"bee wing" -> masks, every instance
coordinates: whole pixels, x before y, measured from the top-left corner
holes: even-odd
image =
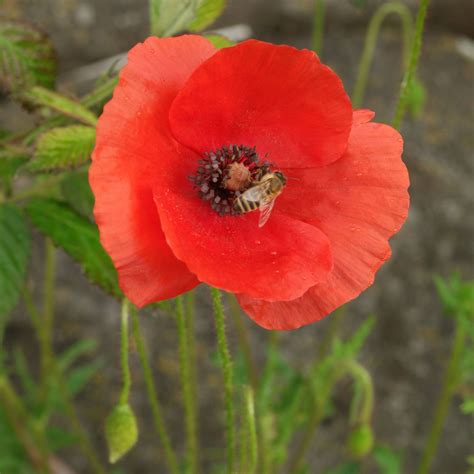
[[[275,203],[276,199],[272,199],[261,203],[260,207],[259,208],[260,212],[259,225],[260,228],[264,226],[268,220],[270,216]]]
[[[265,199],[267,190],[271,184],[268,180],[267,182],[260,183],[250,188],[244,192],[241,196],[244,199],[251,202],[259,202]]]

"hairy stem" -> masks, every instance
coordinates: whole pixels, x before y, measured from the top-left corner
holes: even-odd
[[[409,8],[404,4],[400,2],[388,2],[381,5],[375,12],[370,21],[366,36],[364,48],[358,68],[358,74],[352,97],[353,108],[361,107],[364,97],[370,68],[372,64],[378,37],[382,24],[387,17],[392,14],[396,14],[400,18],[402,27],[403,39],[403,63],[404,67],[408,66],[413,25],[412,16]]]
[[[423,33],[427,10],[429,4],[429,0],[420,0],[420,4],[416,19],[413,39],[410,57],[407,69],[401,84],[400,94],[396,109],[395,115],[392,124],[398,130],[405,114],[408,101],[409,90],[415,76],[421,51]]]
[[[237,333],[239,345],[244,357],[247,372],[252,388],[256,391],[258,384],[258,375],[257,366],[253,357],[250,342],[250,338],[248,333],[247,326],[243,320],[241,311],[237,301],[233,294],[228,294],[228,299],[231,313]]]
[[[180,368],[181,383],[184,402],[187,445],[188,451],[187,455],[188,465],[188,472],[193,474],[197,472],[197,454],[196,413],[195,399],[193,399],[192,382],[192,375],[190,365],[190,359],[189,344],[190,336],[188,332],[188,326],[183,302],[183,298],[180,295],[177,299],[176,316],[178,328]]]
[[[171,444],[170,438],[163,419],[161,406],[159,404],[152,372],[150,365],[148,356],[146,352],[144,341],[141,333],[138,313],[134,307],[132,307],[133,333],[134,340],[137,347],[139,357],[143,372],[148,398],[151,408],[155,428],[163,446],[166,461],[169,471],[173,474],[179,474],[178,464],[176,456]]]
[[[211,287],[211,292],[213,303],[219,356],[221,361],[224,379],[226,418],[227,442],[227,470],[228,474],[234,474],[234,455],[235,436],[234,413],[233,386],[233,368],[225,331],[224,314],[221,295],[219,290]]]
[[[444,424],[448,411],[452,397],[456,387],[459,371],[459,364],[461,355],[464,347],[466,334],[462,324],[457,323],[452,349],[448,365],[446,371],[443,386],[439,398],[437,402],[431,427],[425,446],[421,461],[416,474],[428,474],[431,464],[435,456]]]

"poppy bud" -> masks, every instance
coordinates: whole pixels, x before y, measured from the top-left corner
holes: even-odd
[[[361,458],[365,456],[370,453],[373,447],[374,438],[372,428],[368,424],[363,424],[355,427],[350,433],[347,440],[347,448],[349,452],[353,457],[357,458]]]
[[[114,408],[106,420],[105,427],[105,433],[109,451],[109,462],[114,463],[127,453],[136,443],[138,435],[138,429],[136,419],[131,407],[127,404],[117,404]]]

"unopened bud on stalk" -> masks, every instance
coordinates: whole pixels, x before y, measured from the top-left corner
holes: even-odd
[[[361,458],[366,456],[372,451],[374,440],[372,429],[369,424],[362,424],[355,427],[350,433],[347,440],[347,448],[351,456],[357,458]]]
[[[126,454],[136,443],[138,436],[138,429],[135,416],[129,404],[122,403],[115,406],[106,420],[105,427],[105,433],[109,451],[109,462],[114,463]]]

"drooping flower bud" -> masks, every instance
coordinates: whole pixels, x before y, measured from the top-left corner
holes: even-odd
[[[363,424],[355,427],[350,433],[347,440],[347,448],[350,455],[356,458],[360,458],[364,457],[372,451],[374,440],[372,428],[367,424]]]
[[[135,416],[129,404],[120,404],[116,405],[106,420],[105,427],[105,433],[109,451],[109,462],[114,463],[122,457],[134,446],[137,441],[138,435],[138,429]]]

